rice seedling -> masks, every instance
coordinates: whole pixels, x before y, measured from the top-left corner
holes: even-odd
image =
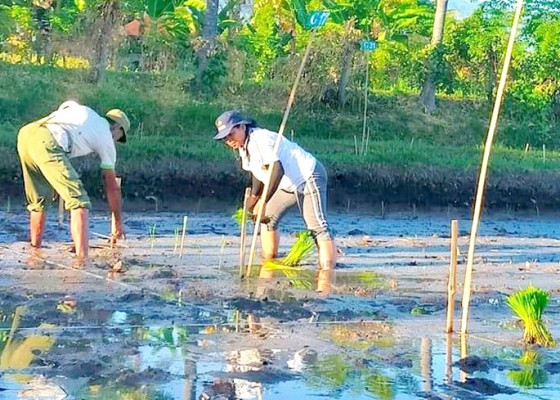
[[[174,244],[174,248],[173,253],[176,253],[178,247],[180,242],[180,236],[181,228],[177,227],[174,230],[174,237],[175,239]]]
[[[297,239],[296,240],[285,257],[281,261],[281,263],[287,266],[298,266],[302,264],[302,262],[310,256],[315,244],[311,235],[310,231],[302,231],[296,235]]]
[[[508,378],[516,385],[523,388],[532,388],[539,387],[547,381],[547,376],[546,372],[542,369],[538,368],[529,368],[531,369],[514,370],[508,371],[507,374]]]
[[[531,285],[525,289],[516,292],[506,298],[506,302],[513,312],[522,320],[524,327],[523,341],[528,344],[535,344],[547,347],[555,346],[556,343],[551,334],[545,326],[542,320],[543,313],[548,303],[549,297],[549,292],[536,288]]]
[[[263,266],[266,270],[273,271],[279,271],[284,274],[289,281],[291,286],[296,288],[309,290],[312,289],[312,284],[313,274],[309,271],[303,270],[302,268],[295,266],[290,266],[283,263],[282,260],[267,260]]]
[[[284,258],[275,260],[268,260],[264,263],[263,268],[274,271],[280,271],[289,279],[292,286],[297,288],[310,289],[312,288],[312,276],[311,272],[302,270],[299,266],[310,256],[315,245],[312,237],[309,231],[302,231],[296,235],[297,238]]]
[[[221,242],[220,254],[219,256],[218,269],[220,270],[221,268],[223,256],[224,251],[226,243],[225,235],[222,235]]]
[[[523,353],[523,354],[519,359],[519,363],[523,365],[533,366],[538,365],[541,363],[542,357],[537,351],[532,350],[528,350]]]
[[[232,215],[232,219],[240,226],[241,226],[243,219],[243,208],[240,208],[236,210],[236,212]],[[246,213],[246,221],[248,222],[252,220],[252,215],[248,210]]]
[[[153,249],[155,241],[156,231],[156,229],[157,227],[155,223],[154,225],[150,227],[149,231],[149,235],[150,239],[151,247]]]
[[[11,211],[11,198],[9,195],[6,200],[6,213],[10,213]]]

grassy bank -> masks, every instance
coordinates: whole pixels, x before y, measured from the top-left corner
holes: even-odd
[[[130,199],[156,196],[163,199],[212,197],[237,198],[246,179],[237,168],[234,154],[222,145],[211,140],[214,119],[223,109],[238,108],[249,111],[262,126],[276,129],[280,122],[289,87],[244,87],[242,92],[226,91],[220,96],[196,95],[185,89],[186,81],[179,75],[151,75],[132,73],[108,74],[106,81],[97,87],[85,83],[85,72],[77,70],[71,71],[41,67],[0,64],[0,181],[4,196],[15,196],[21,192],[21,181],[15,145],[17,127],[49,112],[65,99],[75,99],[100,111],[115,107],[123,108],[132,117],[133,131],[126,146],[119,146],[119,172],[125,176],[125,192]],[[466,101],[442,100],[437,114],[429,116],[418,110],[415,97],[371,95],[367,125],[371,132],[367,154],[355,155],[356,140],[361,147],[362,120],[359,103],[342,110],[333,110],[325,106],[296,104],[286,133],[312,152],[326,165],[330,173],[332,201],[344,204],[349,198],[410,204],[469,204],[474,193],[475,183],[489,112],[488,106]],[[547,136],[529,116],[517,121],[506,108],[497,137],[498,141],[492,159],[487,198],[487,205],[520,207],[553,206],[560,196],[557,172],[560,166],[555,141]],[[77,163],[90,194],[102,195],[95,159],[85,159]]]

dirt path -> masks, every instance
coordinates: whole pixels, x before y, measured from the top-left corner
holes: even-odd
[[[27,228],[26,215],[0,213],[3,229],[0,235],[0,399],[24,398],[129,399],[197,399],[204,393],[208,398],[279,399],[337,398],[368,399],[464,398],[551,399],[560,387],[560,353],[555,349],[541,350],[542,363],[528,371],[516,361],[523,351],[517,342],[522,335],[503,300],[509,293],[530,283],[551,291],[551,303],[546,313],[553,335],[560,338],[558,285],[555,277],[560,269],[560,222],[548,216],[490,215],[484,221],[478,246],[468,345],[469,354],[482,357],[468,375],[446,362],[449,353],[455,363],[460,357],[458,336],[445,339],[444,330],[449,242],[449,219],[460,218],[460,253],[459,278],[461,282],[469,227],[466,215],[433,214],[376,216],[335,214],[331,219],[341,251],[340,265],[332,279],[317,279],[312,258],[309,265],[295,275],[265,273],[242,282],[237,278],[238,228],[229,215],[216,213],[190,214],[184,257],[178,258],[176,229],[180,227],[182,215],[165,213],[140,213],[127,215],[128,238],[116,249],[109,249],[101,238],[92,240],[92,259],[83,269],[73,269],[68,232],[49,219],[44,250],[33,255],[24,242]],[[283,249],[293,240],[288,234],[303,228],[298,218],[290,216],[284,225]],[[108,234],[108,220],[96,212],[92,219],[92,234]]]

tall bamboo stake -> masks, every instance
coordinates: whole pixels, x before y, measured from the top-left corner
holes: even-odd
[[[241,222],[240,244],[239,261],[239,277],[242,278],[245,267],[246,238],[247,212],[247,203],[251,190],[250,188],[246,188],[244,195],[243,206],[243,212]]]
[[[452,220],[451,225],[450,261],[448,289],[448,297],[447,320],[446,333],[450,333],[453,332],[453,323],[455,303],[456,283],[457,259],[457,247],[458,225],[458,220]]]
[[[368,100],[369,78],[369,54],[370,53],[366,52],[366,75],[365,79],[364,100],[363,125],[362,134],[361,154],[363,155],[365,151],[366,134],[367,118]]]
[[[523,5],[523,0],[518,0],[514,19],[510,35],[500,80],[486,142],[484,152],[478,183],[477,193],[470,236],[467,262],[462,303],[462,323],[461,330],[462,334],[466,334],[468,329],[468,321],[471,292],[473,269],[473,264],[476,240],[480,218],[490,154],[499,114],[506,83],[512,53]]]
[[[307,59],[309,55],[312,43],[317,31],[318,30],[314,29],[307,46],[292,89],[288,101],[280,127],[277,136],[273,151],[277,155],[278,150],[289,115],[292,106],[295,98],[295,94],[305,66]],[[264,207],[260,207],[256,218],[252,240],[251,244],[246,276],[250,276],[253,263],[256,251],[256,247],[260,226],[263,216]],[[272,169],[271,167],[260,198],[262,202],[268,195],[272,173]]]

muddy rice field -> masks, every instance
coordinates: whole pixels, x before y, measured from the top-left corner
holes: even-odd
[[[74,266],[67,223],[58,227],[55,214],[50,214],[43,249],[32,253],[27,243],[27,216],[23,211],[0,214],[0,399],[358,399],[558,399],[560,391],[560,350],[524,347],[521,343],[522,328],[503,300],[507,295],[530,284],[549,290],[552,296],[544,318],[555,339],[560,337],[560,301],[558,279],[560,271],[560,218],[556,215],[485,213],[477,247],[468,336],[445,333],[451,218],[459,219],[459,267],[455,328],[460,330],[460,305],[470,223],[468,210],[443,212],[368,214],[332,213],[330,219],[340,250],[338,267],[333,274],[317,272],[315,255],[298,271],[272,271],[256,268],[252,277],[241,280],[238,273],[239,227],[228,212],[190,212],[182,257],[180,247],[180,232],[184,214],[152,211],[126,214],[127,239],[114,248],[108,247],[109,220],[104,212],[91,213],[91,260],[83,267]],[[283,225],[282,252],[286,250],[303,226],[297,215],[290,215]],[[532,365],[520,363],[521,356],[538,353]]]

